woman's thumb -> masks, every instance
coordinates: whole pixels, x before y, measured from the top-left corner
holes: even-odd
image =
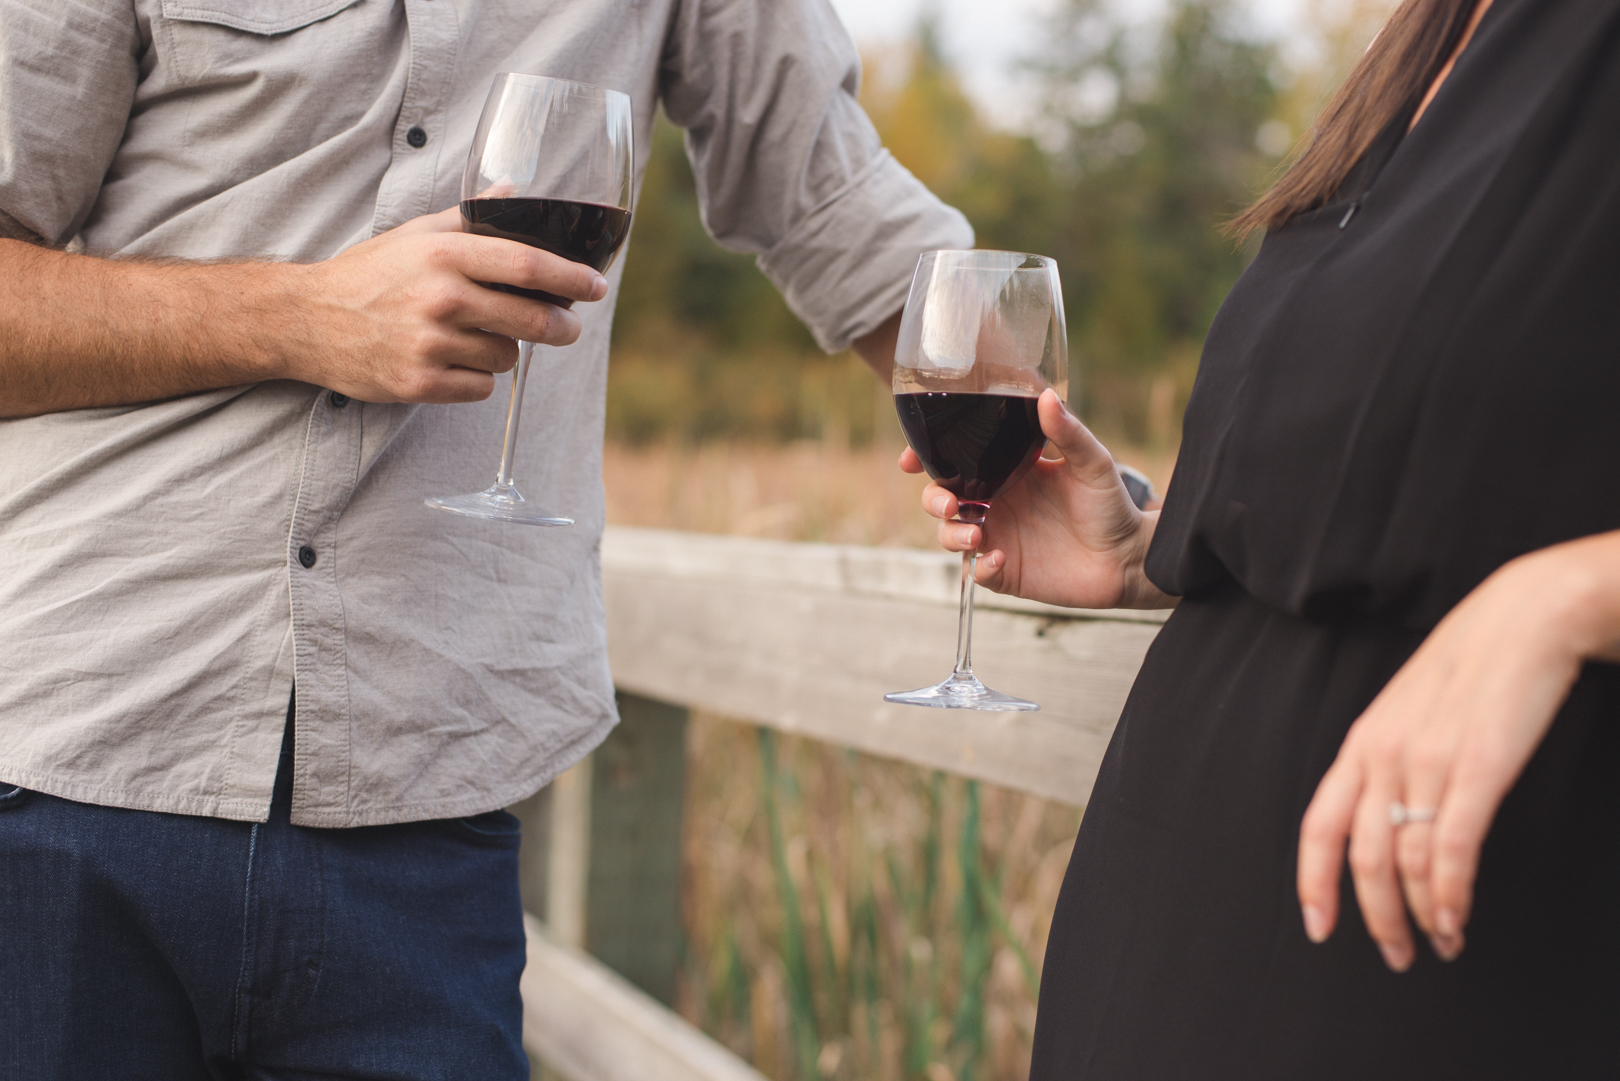
[[[1074,414],[1070,412],[1054,390],[1048,389],[1042,393],[1038,403],[1038,410],[1043,432],[1072,469],[1085,479],[1091,480],[1094,473],[1099,482],[1117,481],[1113,459],[1107,450]]]

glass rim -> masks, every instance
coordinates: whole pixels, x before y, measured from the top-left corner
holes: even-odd
[[[567,93],[583,96],[620,97],[628,103],[630,99],[627,92],[570,79],[559,77],[520,72],[498,72],[495,78],[511,81],[518,81],[532,85],[539,84],[551,84]]]
[[[949,260],[956,266],[966,269],[993,269],[1004,272],[1031,271],[1046,271],[1056,267],[1055,257],[1035,253],[990,249],[939,249],[922,253],[919,257],[919,266],[928,261],[938,261],[940,256],[959,257]],[[1022,263],[1035,262],[1039,264],[1034,266],[1005,266],[1014,259]]]

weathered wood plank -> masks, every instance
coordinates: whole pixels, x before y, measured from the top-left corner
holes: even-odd
[[[878,598],[958,605],[961,558],[943,551],[789,542],[679,531],[613,527],[606,529],[601,547],[604,574],[624,573],[699,580],[764,583]],[[979,590],[975,607],[1060,617],[1160,624],[1168,612],[1127,609],[1076,610]]]
[[[1038,713],[1005,714],[923,709],[884,703],[883,692],[934,683],[948,674],[955,647],[955,560],[930,553],[808,545],[634,530],[610,530],[602,549],[611,656],[616,682],[625,690],[1004,785],[1075,804],[1084,804],[1126,694],[1163,615],[1144,613],[1083,613],[991,597],[975,618],[975,669],[989,685],[1042,703]]]
[[[526,915],[527,963],[522,979],[525,1048],[566,1081],[767,1081],[745,1062],[588,955],[548,940],[540,922]]]

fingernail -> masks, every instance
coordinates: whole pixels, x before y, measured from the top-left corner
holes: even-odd
[[[1442,936],[1451,937],[1457,937],[1461,931],[1460,920],[1455,910],[1448,908],[1442,908],[1437,911],[1435,918],[1435,925],[1437,933]]]
[[[971,544],[973,540],[973,532],[971,527],[964,527],[954,530],[954,538],[957,543],[966,546]]]
[[[932,505],[934,512],[940,515],[946,514],[949,504],[949,496],[940,496],[933,500]]]
[[[1381,943],[1380,950],[1388,967],[1396,972],[1405,972],[1412,962],[1411,948],[1393,944]]]
[[[1314,943],[1320,944],[1327,939],[1329,932],[1327,917],[1325,913],[1315,906],[1305,905],[1302,910],[1305,929],[1308,938]]]
[[[1461,953],[1465,942],[1461,936],[1436,934],[1430,937],[1432,947],[1441,960],[1449,962],[1455,960]]]
[[[608,286],[604,276],[598,274],[594,280],[592,288],[592,296],[605,296]]]

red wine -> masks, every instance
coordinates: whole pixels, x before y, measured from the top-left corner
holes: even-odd
[[[631,213],[621,208],[571,200],[531,198],[486,198],[461,201],[460,208],[466,232],[503,238],[531,245],[603,272],[628,235]],[[553,294],[497,283],[482,283],[494,289],[548,302],[568,309],[574,301]]]
[[[1046,441],[1038,420],[1037,398],[1005,394],[940,392],[896,394],[895,399],[899,420],[909,443],[932,478],[958,498],[963,521],[982,521],[991,501],[1024,474],[1037,458]]]

